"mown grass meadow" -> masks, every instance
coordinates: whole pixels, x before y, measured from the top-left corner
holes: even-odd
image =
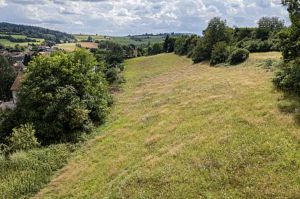
[[[85,146],[76,153],[68,165],[61,170],[47,187],[42,190],[35,198],[222,198],[299,198],[300,175],[299,126],[293,114],[283,113],[278,106],[284,95],[274,89],[271,80],[273,76],[273,71],[262,66],[268,59],[280,62],[280,53],[260,53],[250,55],[249,61],[236,66],[226,66],[210,67],[208,63],[192,64],[189,59],[171,54],[164,54],[127,60],[125,76],[127,81],[122,92],[115,94],[116,102],[109,120],[101,130],[102,134],[87,142]]]

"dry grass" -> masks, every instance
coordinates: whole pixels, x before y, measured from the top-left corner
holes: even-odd
[[[98,44],[93,42],[79,42],[78,44],[83,48],[88,48],[89,49],[94,48],[98,48]]]
[[[62,43],[64,44],[59,44],[55,46],[59,49],[60,49],[64,50],[68,52],[72,52],[76,50],[74,49],[78,48],[76,47],[76,43]]]
[[[300,198],[300,171],[299,128],[292,115],[280,113],[277,106],[281,94],[274,91],[271,82],[272,73],[253,65],[259,59],[279,59],[279,53],[252,54],[247,62],[239,66],[214,68],[204,64],[192,65],[188,59],[169,54],[134,59],[127,61],[126,82],[123,92],[116,95],[116,103],[107,125],[101,129],[102,135],[86,143],[73,159],[36,198],[225,198]]]

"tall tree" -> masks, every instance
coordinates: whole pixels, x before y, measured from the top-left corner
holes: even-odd
[[[18,101],[16,110],[20,124],[31,123],[36,127],[38,138],[45,144],[51,143],[55,141],[68,141],[74,139],[79,133],[88,129],[91,122],[103,122],[107,112],[109,96],[107,88],[107,84],[104,78],[102,71],[95,71],[95,67],[98,64],[93,55],[83,50],[78,50],[69,54],[58,52],[50,56],[39,56],[34,58],[30,63],[26,71],[25,76],[18,94]]]
[[[278,88],[288,92],[296,93],[296,94],[300,95],[300,0],[282,0],[283,5],[287,6],[288,11],[290,15],[290,18],[292,23],[291,27],[288,28],[280,33],[279,36],[281,40],[281,48],[283,56],[285,62],[282,66],[280,71],[276,75],[273,81]]]
[[[10,89],[16,77],[16,74],[11,66],[11,65],[8,60],[5,56],[0,55],[0,100],[8,101],[11,97],[11,93]]]
[[[213,48],[215,44],[222,41],[229,42],[230,38],[229,34],[228,33],[228,29],[226,25],[226,21],[222,20],[218,17],[214,17],[216,18],[211,19],[205,31],[204,29],[204,38],[206,42],[207,46],[209,52],[212,52]],[[211,55],[211,53],[209,54]]]
[[[258,28],[256,32],[256,35],[258,39],[267,40],[271,35],[271,33],[277,32],[284,28],[284,21],[279,19],[278,17],[262,17],[258,22]]]

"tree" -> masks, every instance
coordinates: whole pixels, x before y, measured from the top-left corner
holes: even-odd
[[[0,55],[0,99],[6,101],[10,99],[11,97],[11,93],[10,89],[16,77],[16,74],[11,66],[11,65],[8,60],[5,56]]]
[[[277,32],[284,28],[284,21],[279,19],[278,17],[262,17],[258,22],[258,27],[257,32],[256,34],[258,39],[266,40],[270,38],[271,33]]]
[[[163,48],[161,44],[157,43],[155,43],[152,47],[150,51],[150,52],[147,53],[150,55],[155,55],[163,52]]]
[[[221,63],[225,63],[229,55],[227,48],[227,44],[224,42],[219,42],[217,43],[216,43],[213,49],[211,58],[210,65],[213,65],[211,66]]]
[[[175,54],[180,55],[186,55],[188,51],[188,46],[186,44],[187,36],[182,36],[178,38],[177,38],[175,43],[174,50]]]
[[[108,42],[110,43],[107,43],[107,51],[106,55],[105,60],[108,64],[112,64],[121,63],[124,61],[124,55],[123,48],[118,44],[112,42]]]
[[[287,10],[288,10],[291,21],[293,26],[300,27],[300,4],[299,0],[282,0],[282,4],[285,6],[287,6]]]
[[[290,17],[292,23],[291,27],[288,28],[280,32],[279,36],[281,40],[280,44],[284,60],[284,63],[281,68],[276,74],[275,78],[273,80],[274,85],[278,88],[289,93],[294,93],[300,95],[299,91],[300,87],[300,58],[300,4],[299,0],[282,0],[283,5],[287,6]]]
[[[169,52],[173,52],[174,50],[175,42],[175,38],[173,38],[168,35],[167,35],[163,45],[163,51],[169,53]]]
[[[196,46],[193,51],[192,58],[192,59],[194,63],[198,63],[209,59],[211,51],[210,53],[207,47],[207,44],[206,44],[204,39],[203,38],[199,40]]]
[[[49,56],[40,56],[36,57],[30,62],[20,89],[18,93],[18,101],[16,111],[19,116],[19,123],[29,123],[33,124],[37,132],[37,136],[43,144],[48,144],[59,141],[72,141],[81,133],[89,130],[89,126],[93,123],[102,123],[107,113],[109,96],[107,87],[107,83],[102,72],[95,70],[97,63],[93,55],[82,49],[69,54],[57,52]]]
[[[211,19],[206,29],[203,33],[206,45],[208,52],[210,52],[209,55],[208,59],[210,58],[211,54],[212,51],[215,44],[222,41],[227,42],[229,42],[230,38],[229,34],[228,33],[228,29],[226,25],[226,21],[220,20],[222,19],[218,17],[214,17],[216,18]]]
[[[89,35],[87,41],[88,42],[93,42],[93,40],[92,36]]]

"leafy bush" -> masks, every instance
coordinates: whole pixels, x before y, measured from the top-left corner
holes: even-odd
[[[7,198],[5,199],[16,198],[29,198],[33,194],[39,191],[44,185],[50,181],[53,174],[59,169],[63,167],[66,163],[71,154],[74,149],[68,145],[64,144],[59,145],[53,145],[46,148],[40,148],[28,151],[29,152],[20,151],[13,154],[6,158],[4,156],[0,156],[0,192],[1,198]]]
[[[24,124],[26,125],[22,125],[18,128],[14,128],[11,136],[9,139],[9,147],[11,152],[14,151],[18,151],[22,150],[26,151],[30,149],[32,149],[39,146],[40,145],[36,137],[35,136],[35,132],[36,132],[34,128],[31,124]]]
[[[198,63],[209,59],[210,55],[210,53],[206,47],[206,45],[204,41],[202,40],[200,40],[194,50],[192,55],[192,59],[194,63]]]
[[[19,123],[32,123],[35,127],[37,131],[37,136],[43,144],[47,144],[59,141],[72,141],[77,138],[80,132],[90,131],[91,123],[102,123],[107,115],[109,95],[106,81],[102,72],[95,70],[97,63],[93,55],[84,50],[79,50],[68,54],[60,52],[56,53],[49,57],[43,56],[38,56],[30,63],[18,94],[18,103],[15,111],[18,115]]]
[[[299,95],[300,93],[300,59],[297,59],[288,63],[284,63],[280,70],[277,72],[273,80],[274,85],[278,88],[284,91],[291,93],[295,93]]]
[[[111,68],[109,68],[106,72],[105,74],[106,76],[107,81],[111,84],[115,83],[116,82],[120,79],[119,76],[119,70],[117,68],[113,67]]]
[[[248,59],[249,55],[249,51],[245,49],[238,49],[234,51],[230,54],[230,55],[228,59],[228,62],[232,65],[238,64],[243,62]]]
[[[16,75],[16,74],[11,66],[11,62],[10,64],[9,61],[5,56],[0,55],[0,100],[9,101],[12,96],[11,97],[11,93],[10,88],[15,79]]]
[[[255,39],[251,40],[243,41],[238,42],[236,46],[239,48],[244,48],[251,52],[262,52],[277,51],[279,50],[279,46],[278,43],[280,43],[276,40],[267,40],[263,41]]]
[[[159,54],[163,52],[163,48],[162,44],[158,43],[155,43],[154,45],[148,48],[148,55],[154,55]]]
[[[227,61],[229,54],[228,56],[227,44],[224,42],[218,42],[214,47],[212,53],[210,64],[211,65],[215,65],[217,64],[226,62],[226,59]]]

